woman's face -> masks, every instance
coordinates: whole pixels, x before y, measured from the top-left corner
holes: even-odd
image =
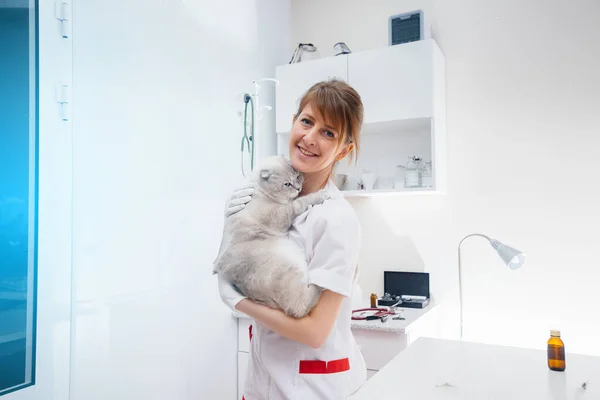
[[[289,145],[290,158],[292,165],[296,170],[305,174],[309,174],[319,172],[330,169],[335,161],[341,160],[351,149],[351,144],[338,145],[341,133],[335,128],[326,124],[322,116],[312,110],[311,104],[308,104],[297,117],[294,121],[290,134]]]

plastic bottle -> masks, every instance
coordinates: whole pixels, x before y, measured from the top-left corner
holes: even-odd
[[[405,168],[405,188],[416,188],[421,187],[421,167],[420,163],[422,158],[415,156],[409,156]]]
[[[407,168],[403,165],[397,165],[396,168],[396,172],[394,178],[394,189],[401,189],[405,187],[405,168]]]
[[[432,162],[430,161],[426,161],[422,168],[422,177],[421,182],[423,187],[433,187],[432,172]]]
[[[372,293],[370,296],[370,307],[372,308],[376,308],[377,306],[377,297],[375,293]]]
[[[561,334],[559,330],[551,330],[550,333],[551,336],[547,343],[547,350],[548,366],[551,370],[558,371],[564,371],[566,367],[565,348],[564,343],[561,338],[560,339]]]

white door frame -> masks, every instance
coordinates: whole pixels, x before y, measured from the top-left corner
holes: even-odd
[[[35,48],[37,39],[38,66],[38,118],[31,121],[32,132],[38,131],[38,226],[37,249],[37,305],[35,337],[35,372],[33,385],[1,396],[1,400],[66,400],[70,399],[73,324],[71,319],[73,290],[72,275],[72,121],[63,121],[62,105],[57,102],[56,86],[63,84],[70,87],[72,83],[72,37],[63,38],[63,33],[68,32],[62,25],[73,22],[58,20],[54,0],[29,0],[31,10],[38,6],[37,26],[38,32],[37,38],[33,34],[30,43],[30,48]],[[73,0],[61,0],[66,10],[72,9]],[[36,25],[34,11],[32,17],[32,27]]]

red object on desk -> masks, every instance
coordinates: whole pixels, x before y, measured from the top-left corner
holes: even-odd
[[[365,320],[369,317],[375,317],[371,319],[376,319],[380,318],[385,315],[395,315],[395,312],[390,311],[386,308],[366,308],[362,309],[353,310],[351,320]],[[361,313],[360,316],[356,314]]]

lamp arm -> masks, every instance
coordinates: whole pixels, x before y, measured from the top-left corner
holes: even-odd
[[[473,236],[477,236],[482,237],[490,241],[492,240],[488,236],[481,234],[477,233],[473,233],[466,236],[459,242],[458,249],[458,263],[459,285],[459,292],[460,314],[460,341],[463,337],[463,298],[462,291],[463,281],[462,276],[461,253],[461,246],[464,241],[468,238]]]
[[[466,239],[473,236],[477,236],[482,237],[489,241],[493,240],[491,238],[483,234],[477,233],[473,233],[464,237],[459,243],[458,247],[459,251],[462,244]]]

